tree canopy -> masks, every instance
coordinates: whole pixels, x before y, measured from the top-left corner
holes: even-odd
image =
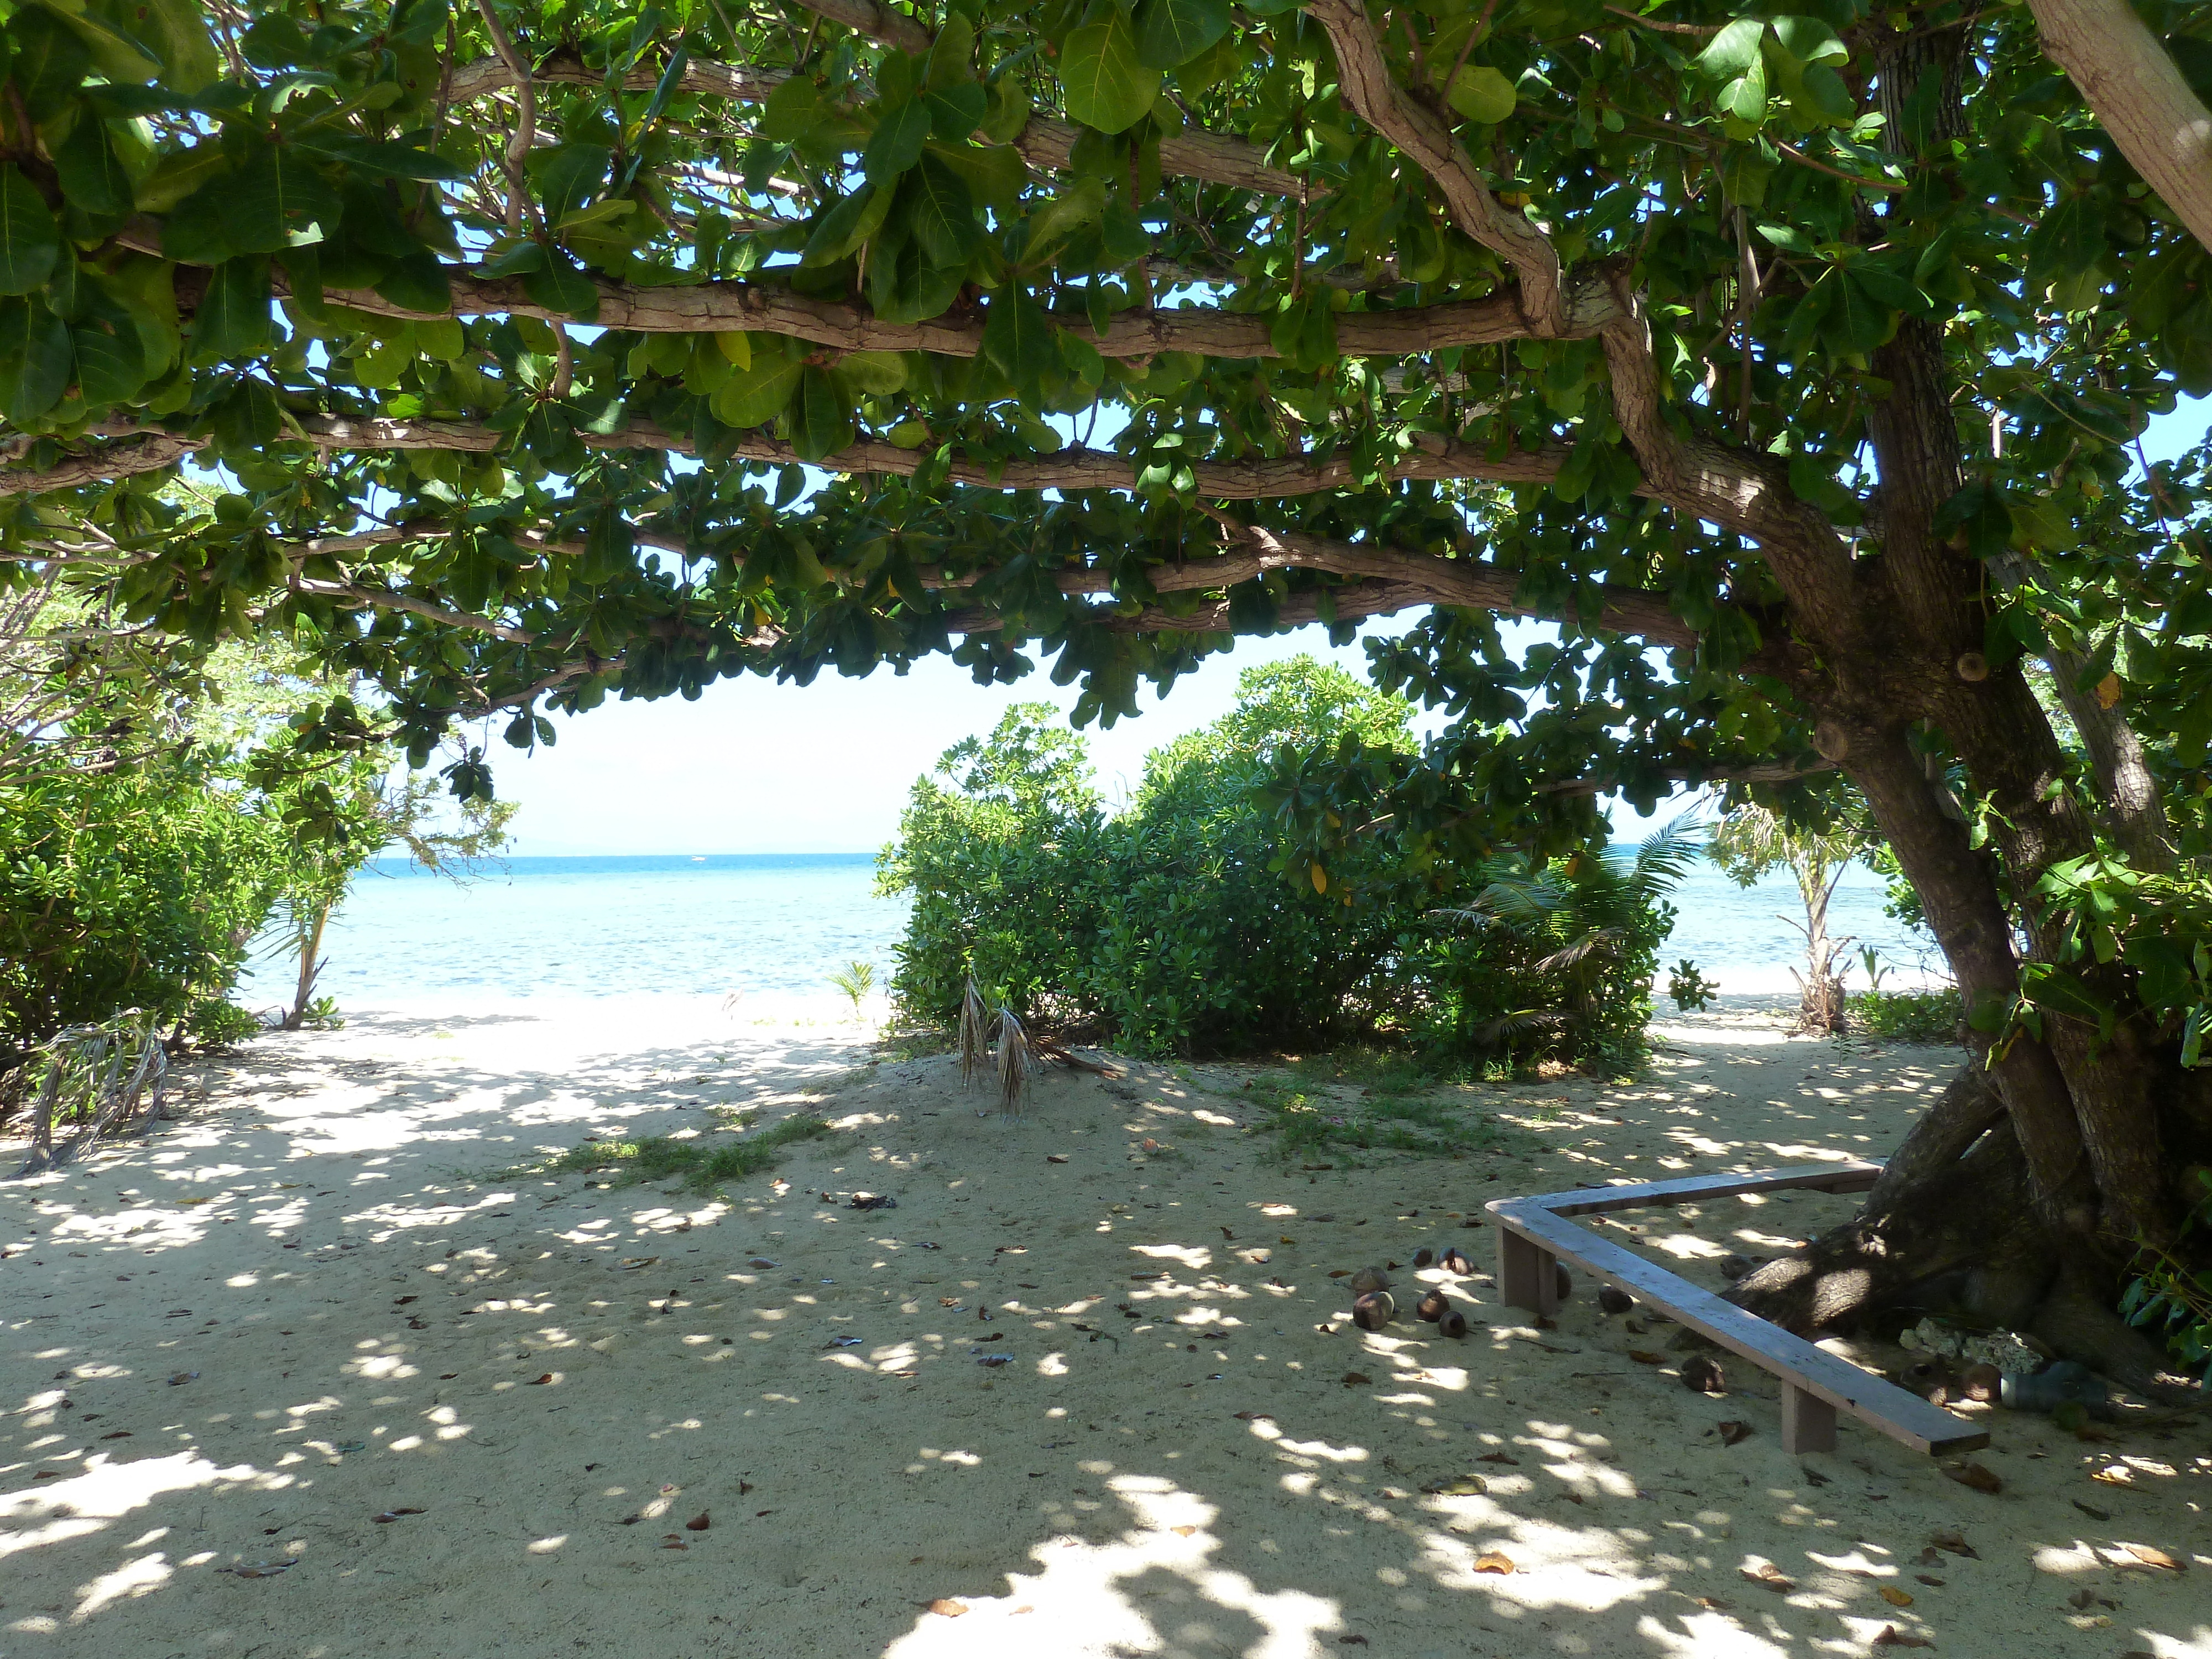
[[[2098,71],[2092,0],[2021,6],[1596,0],[958,0],[905,10],[878,0],[409,0],[360,7],[319,0],[21,0],[7,9],[0,228],[0,410],[10,423],[0,547],[20,569],[87,582],[123,624],[187,641],[279,629],[379,694],[323,709],[312,739],[342,747],[395,728],[419,762],[454,722],[492,714],[517,746],[548,739],[547,711],[699,690],[724,676],[860,673],[945,652],[988,681],[1050,662],[1108,720],[1237,634],[1421,611],[1376,659],[1379,679],[1456,717],[1418,757],[1348,747],[1284,757],[1272,801],[1316,871],[1377,816],[1463,856],[1510,842],[1550,851],[1598,834],[1597,791],[1648,805],[1684,777],[1780,787],[1800,814],[1847,777],[1907,873],[1978,1016],[2044,1228],[2081,1240],[2173,1236],[2153,1074],[2198,1061],[2212,1000],[2200,866],[2212,732],[2212,599],[2202,577],[2208,453],[2140,469],[2145,420],[2212,387],[2212,259],[2127,158],[2212,82],[2208,14],[2155,0],[2134,11],[2161,70],[2155,109]],[[1500,616],[1551,618],[1558,642],[1509,653]],[[450,769],[464,795],[491,787],[481,747]],[[2044,661],[2074,745],[2021,671]]]

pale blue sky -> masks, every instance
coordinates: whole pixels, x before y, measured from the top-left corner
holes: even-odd
[[[1076,696],[1041,672],[1014,686],[977,687],[963,671],[940,658],[918,665],[903,678],[884,671],[855,681],[826,672],[806,689],[751,678],[716,684],[696,702],[609,703],[580,717],[557,720],[559,744],[528,757],[490,743],[500,795],[520,803],[514,852],[525,855],[874,851],[891,837],[910,785],[954,741],[991,727],[1012,702],[1048,701],[1069,709]],[[1364,653],[1356,645],[1333,652],[1318,626],[1264,640],[1248,639],[1178,683],[1165,702],[1143,693],[1143,715],[1086,735],[1109,799],[1139,776],[1145,751],[1215,719],[1232,705],[1241,669],[1309,651],[1364,677]],[[2153,423],[2144,446],[2154,460],[2173,456],[2204,434],[2203,407],[2195,404]],[[1370,624],[1369,636],[1407,626],[1419,612]]]

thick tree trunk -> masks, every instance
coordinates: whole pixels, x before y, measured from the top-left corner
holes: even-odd
[[[2014,1029],[1979,1054],[1905,1139],[1856,1219],[1743,1280],[1731,1294],[1747,1306],[1801,1331],[1852,1323],[1905,1324],[1925,1314],[2025,1330],[2133,1389],[2157,1383],[2158,1355],[2111,1312],[2120,1278],[2139,1238],[2168,1244],[2175,1235],[2169,1135],[2193,1142],[2212,1130],[2176,1109],[2160,1120],[2174,1069],[2124,1017],[2109,1039],[2086,1023],[2045,1012],[2041,1037]],[[1982,657],[1984,571],[1936,534],[1938,514],[1965,482],[1964,454],[1942,337],[1928,322],[1907,318],[1874,362],[1893,393],[1869,409],[1868,428],[1882,483],[1881,552],[1857,569],[1865,624],[1881,617],[1893,647],[1878,667],[1831,657],[1832,680],[1808,675],[1800,690],[1820,715],[1824,750],[1860,787],[1917,895],[1970,1008],[2009,1006],[2022,986],[2015,915],[2030,958],[2059,959],[2063,920],[2035,896],[2036,883],[2052,865],[2095,850],[2098,823],[2082,805],[2051,724],[2016,665],[1990,671]],[[1893,142],[1938,165],[1954,128],[1960,45],[1954,31],[1893,36],[1877,46],[1877,77]],[[2155,867],[2164,845],[2154,786],[2130,732],[2080,685],[2080,664],[2058,666],[2063,696],[2089,704],[2077,715],[2105,821],[2138,862]],[[1985,848],[1914,750],[1916,731],[1948,745],[1965,768]],[[2131,994],[2112,970],[2067,964],[2126,1015]],[[1947,95],[1923,101],[1912,94],[1932,74]]]

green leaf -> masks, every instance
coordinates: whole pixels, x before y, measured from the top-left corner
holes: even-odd
[[[1060,195],[1030,210],[1027,219],[1030,232],[1022,246],[1021,259],[1030,264],[1040,262],[1049,250],[1079,228],[1099,219],[1108,200],[1105,184],[1094,177],[1066,181]]]
[[[424,182],[456,180],[467,176],[465,171],[427,149],[404,143],[374,141],[350,134],[317,130],[298,135],[293,141],[293,148],[343,162],[360,173],[374,178]]]
[[[883,112],[862,154],[862,168],[869,184],[885,189],[920,160],[923,145],[933,130],[930,109],[921,100],[910,100]]]
[[[1816,246],[1803,232],[1791,226],[1777,224],[1758,223],[1754,227],[1761,236],[1780,250],[1803,257],[1816,257]]]
[[[1722,112],[1753,126],[1764,122],[1767,106],[1767,82],[1763,59],[1757,59],[1742,76],[1725,85],[1717,102]]]
[[[116,307],[117,315],[92,318],[71,331],[80,392],[88,410],[95,410],[130,401],[145,384],[147,364],[138,331],[130,318]]]
[[[1060,357],[1053,325],[1045,309],[1026,293],[1007,289],[993,297],[981,340],[982,353],[1002,370],[1020,394],[1030,395],[1059,366]]]
[[[228,360],[256,355],[272,340],[269,265],[265,258],[250,257],[230,259],[215,268],[194,317],[195,356],[203,360]]]
[[[83,40],[53,13],[40,6],[21,9],[8,27],[13,50],[12,77],[34,124],[42,123],[60,112],[76,94],[91,64],[91,52]]]
[[[1011,145],[932,144],[925,151],[958,177],[975,200],[995,209],[1003,218],[1011,216],[1029,182],[1029,171],[1019,152]]]
[[[965,143],[981,125],[988,112],[988,94],[981,85],[972,82],[963,82],[925,89],[915,100],[927,109],[934,137],[949,144]]]
[[[1725,25],[1694,61],[1698,69],[1716,80],[1728,81],[1741,77],[1761,61],[1761,47],[1766,27],[1762,20],[1741,17]]]
[[[522,277],[525,292],[533,301],[545,308],[582,321],[592,321],[598,313],[599,297],[597,283],[560,248],[547,248],[544,267]]]
[[[131,179],[114,152],[104,122],[88,113],[81,114],[70,133],[54,153],[56,172],[65,202],[85,212],[96,215],[127,214],[135,206]]]
[[[220,77],[222,65],[200,0],[95,0],[86,8],[112,27],[119,27],[161,62],[162,78],[172,90],[188,94],[200,92]]]
[[[1495,125],[1509,118],[1516,106],[1517,95],[1514,83],[1496,68],[1469,64],[1463,65],[1449,87],[1449,100],[1453,107],[1468,118],[1486,125]]]
[[[1793,15],[1773,19],[1771,25],[1776,37],[1785,52],[1802,64],[1842,64],[1849,61],[1849,50],[1826,22],[1814,17]]]
[[[786,412],[785,432],[795,454],[804,461],[819,462],[852,445],[857,433],[849,396],[827,372],[809,367],[802,371],[797,397]]]
[[[1172,70],[1197,58],[1228,33],[1232,21],[1229,0],[1141,0],[1135,11],[1134,36],[1139,61],[1146,67],[1162,70]]]
[[[908,368],[903,356],[896,351],[857,351],[842,354],[831,368],[832,375],[853,394],[883,396],[902,390],[908,382]]]
[[[316,159],[288,144],[260,144],[239,173],[220,185],[229,245],[237,254],[274,252],[297,243],[317,241],[336,228],[341,213],[340,198],[319,173]]]
[[[1066,112],[1074,119],[1107,135],[1124,131],[1148,113],[1159,92],[1161,72],[1141,63],[1129,24],[1120,9],[1109,3],[1102,8],[1103,16],[1069,33],[1056,66],[1064,88]]]
[[[708,405],[714,417],[730,427],[748,428],[765,425],[781,414],[797,390],[805,365],[795,357],[780,353],[773,356],[764,348],[755,352],[750,368],[733,373],[714,394]]]
[[[572,142],[532,154],[527,168],[548,222],[555,224],[591,202],[605,185],[614,153],[605,145]]]
[[[811,266],[832,264],[853,253],[879,229],[894,200],[894,191],[869,182],[831,206],[816,225],[801,253],[800,265]]]
[[[63,3],[63,0],[47,0],[47,5],[85,44],[93,63],[108,81],[125,85],[153,82],[161,75],[163,66],[124,28],[118,27],[100,15],[100,8],[90,5]]]
[[[214,410],[213,431],[218,450],[227,458],[248,459],[277,440],[283,431],[280,406],[273,387],[257,377],[248,376]]]
[[[819,84],[811,78],[794,76],[773,90],[763,107],[760,131],[763,137],[776,143],[791,143],[802,137],[823,118],[826,112]]]
[[[18,426],[40,418],[61,401],[74,373],[74,348],[68,327],[40,299],[0,301],[0,412]]]
[[[54,216],[34,186],[13,163],[0,163],[0,295],[24,295],[42,287],[52,276],[61,251],[59,229]]]
[[[375,292],[387,301],[407,310],[434,316],[451,312],[453,299],[450,281],[442,263],[427,249],[417,248],[397,253],[374,287]]]
[[[908,227],[931,265],[940,270],[966,265],[977,234],[971,199],[962,179],[933,155],[924,155],[911,179],[902,188]]]
[[[1807,125],[1846,125],[1854,118],[1856,107],[1849,88],[1835,70],[1822,64],[1807,66],[1790,101],[1793,109]]]

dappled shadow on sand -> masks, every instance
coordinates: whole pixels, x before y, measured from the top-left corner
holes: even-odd
[[[1498,1304],[1486,1276],[1395,1271],[1402,1288],[1436,1284],[1475,1324],[1456,1344],[1417,1322],[1358,1332],[1339,1272],[1447,1241],[1488,1255],[1480,1203],[1517,1190],[1883,1150],[1942,1073],[1941,1059],[1680,1032],[1644,1083],[1462,1091],[1461,1104],[1513,1132],[1475,1159],[1285,1164],[1242,1131],[1241,1071],[1049,1079],[1022,1121],[977,1117],[945,1060],[850,1071],[857,1053],[835,1033],[713,1026],[603,1035],[537,1022],[350,1032],[273,1044],[211,1071],[188,1119],[57,1176],[0,1190],[8,1346],[0,1358],[0,1645],[10,1653],[537,1655],[556,1650],[680,1655],[1490,1655],[1784,1656],[1866,1653],[1886,1630],[1954,1655],[2212,1652],[2201,1577],[2145,1567],[2125,1544],[2202,1551],[2209,1462],[2196,1434],[2083,1445],[2037,1421],[2001,1420],[1993,1498],[1853,1428],[1835,1456],[1784,1456],[1765,1378],[1713,1399],[1682,1389],[1664,1324],[1634,1331],[1575,1297],[1547,1329]],[[842,1082],[826,1109],[847,1133],[795,1148],[783,1170],[703,1195],[550,1179],[464,1180],[597,1132],[710,1130],[720,1108],[766,1121]],[[1621,1234],[1688,1273],[1816,1225],[1820,1198],[1624,1215]],[[860,1187],[896,1194],[896,1209],[856,1212],[843,1195]]]

